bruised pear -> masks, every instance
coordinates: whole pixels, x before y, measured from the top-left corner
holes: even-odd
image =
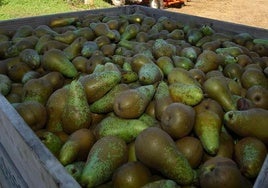
[[[184,185],[188,185],[192,183],[194,179],[194,172],[186,158],[178,149],[175,143],[171,137],[164,131],[160,128],[155,127],[151,127],[142,131],[137,137],[135,141],[135,150],[137,159],[149,167],[154,169],[160,172],[167,177],[175,181],[179,184]]]

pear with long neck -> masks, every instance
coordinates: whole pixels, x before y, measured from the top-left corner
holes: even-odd
[[[252,108],[250,109],[241,111],[237,110],[227,112],[224,116],[224,124],[231,130],[238,135],[243,137],[248,136],[252,136],[257,138],[261,140],[265,143],[268,144],[268,128],[267,124],[268,120],[268,110],[267,110],[260,108]]]
[[[220,76],[209,77],[204,83],[203,86],[205,92],[208,96],[209,97],[217,101],[223,107],[224,111],[236,110],[237,109],[236,104],[232,96],[232,94],[230,90],[224,77]]]
[[[61,116],[62,120],[62,125],[63,129],[65,132],[70,134],[79,129],[83,128],[87,128],[90,126],[91,118],[91,114],[89,105],[87,101],[85,90],[80,81],[76,80],[73,80],[70,84],[67,97],[65,106]]]

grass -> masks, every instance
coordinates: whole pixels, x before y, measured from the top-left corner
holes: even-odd
[[[51,14],[66,12],[94,9],[101,8],[107,8],[112,7],[112,5],[106,1],[102,0],[94,0],[94,6],[86,5],[84,5],[82,0],[72,0],[72,2],[82,2],[80,3],[74,3],[76,4],[67,3],[67,0],[0,0],[0,20],[5,20],[18,18],[35,16]]]

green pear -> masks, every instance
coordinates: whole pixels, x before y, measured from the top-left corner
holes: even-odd
[[[126,162],[128,157],[127,153],[127,146],[124,140],[119,138],[115,136],[107,136],[98,140],[93,146],[90,151],[84,168],[82,172],[81,179],[81,185],[88,188],[92,187],[96,187],[96,186],[106,182],[111,178],[116,169]]]
[[[165,176],[170,179],[175,181],[181,185],[189,185],[193,182],[194,178],[194,172],[186,158],[178,149],[175,143],[171,137],[165,131],[160,128],[156,127],[149,127],[141,132],[137,137],[135,141],[135,151],[137,159],[149,167],[154,169],[160,172]]]
[[[115,115],[110,115],[106,117],[95,127],[94,132],[97,138],[98,139],[107,136],[116,136],[122,139],[127,143],[129,143],[134,140],[140,132],[141,132],[145,129],[151,126],[154,126],[154,124],[143,121],[138,118],[133,119],[129,119],[121,118]]]
[[[169,87],[167,83],[164,81],[160,81],[156,89],[154,97],[155,105],[155,115],[158,120],[161,120],[161,117],[163,112],[167,106],[173,102],[169,91]]]
[[[83,128],[87,128],[90,126],[91,120],[91,114],[89,105],[87,101],[86,93],[83,86],[79,80],[73,80],[70,84],[69,89],[68,87],[68,92],[65,105],[61,116],[63,129],[66,133],[70,134],[79,129]]]
[[[206,73],[212,70],[217,70],[220,65],[223,61],[223,58],[219,55],[213,51],[211,50],[204,50],[197,58],[196,62],[194,67],[199,69]]]
[[[86,94],[89,105],[90,104],[100,99],[101,98],[116,85],[121,81],[121,75],[120,71],[116,70],[105,70],[98,72],[96,71],[92,74],[88,74],[84,76],[83,76],[79,79],[85,89]]]
[[[126,84],[118,84],[115,86],[107,93],[101,98],[94,102],[90,105],[90,109],[92,113],[104,113],[102,114],[108,113],[113,111],[113,106],[116,96],[117,95],[121,92],[126,90],[129,89],[128,85]]]
[[[120,39],[123,40],[130,40],[136,37],[136,36],[140,29],[140,26],[137,24],[128,24],[125,29],[123,33],[121,35]]]
[[[4,74],[0,74],[0,94],[5,95],[3,96],[9,95],[7,94],[11,91],[12,83],[12,82],[8,76]]]
[[[265,144],[260,140],[255,137],[253,137],[247,136],[237,141],[234,148],[234,158],[236,162],[237,162],[241,172],[245,177],[250,178],[256,178],[258,175],[261,169],[265,159],[267,155],[267,149]]]
[[[50,150],[52,154],[57,157],[61,148],[63,144],[63,143],[59,137],[55,134],[49,131],[39,130],[41,131],[36,131],[36,134],[45,146]]]
[[[178,82],[176,82],[169,85],[169,89],[171,97],[174,102],[179,102],[192,106],[196,105],[201,102],[204,96],[202,89],[198,86],[194,84],[186,84]]]
[[[142,188],[161,188],[159,187],[164,188],[177,188],[181,187],[174,181],[169,179],[159,179],[161,180],[156,180],[148,183],[141,187]]]
[[[67,87],[63,87],[59,89],[58,89],[51,94],[47,101],[46,106],[48,117],[46,125],[46,128],[48,131],[55,132],[63,131],[62,124],[61,116],[64,109],[67,97],[68,90]]]
[[[32,49],[26,49],[22,51],[19,55],[19,56],[21,60],[22,61],[28,65],[33,69],[35,69],[39,67],[41,63],[41,59],[40,56],[36,50]]]
[[[175,67],[177,68],[172,69],[170,72],[167,77],[169,85],[170,84],[177,83],[190,84],[198,86],[200,86],[199,82],[193,77],[192,76],[189,71],[188,71],[183,68]]]
[[[58,158],[61,164],[65,166],[74,162],[75,161],[85,161],[90,150],[95,142],[95,137],[91,129],[83,128],[82,128],[75,131],[71,134],[70,135],[66,141],[62,146],[59,151],[59,153]]]
[[[205,92],[208,96],[209,97],[215,100],[222,106],[225,111],[236,110],[236,104],[232,96],[232,94],[224,77],[220,76],[209,77],[203,84],[203,87]]]
[[[154,43],[152,47],[152,52],[155,58],[157,59],[162,56],[166,56],[170,57],[174,55],[175,55],[176,49],[174,45],[169,43],[163,39],[156,39],[154,42]]]
[[[63,74],[64,76],[72,78],[76,76],[78,73],[75,67],[65,54],[64,52],[58,49],[52,49],[44,53],[41,62],[43,67],[48,70],[51,71],[57,71]]]
[[[80,180],[84,166],[85,166],[85,162],[83,161],[78,161],[74,162],[65,166],[65,168],[70,175],[79,183],[80,183]]]
[[[138,73],[139,80],[141,84],[146,85],[153,84],[162,80],[164,76],[162,70],[154,63],[147,63],[142,66],[141,67]]]
[[[211,155],[216,155],[218,151],[220,142],[220,135],[222,124],[222,122],[220,118],[217,114],[212,111],[203,111],[205,112],[196,113],[196,115],[194,127],[194,131],[195,133],[199,138],[205,150],[206,151]]]
[[[77,36],[74,31],[70,30],[65,31],[67,32],[54,34],[52,38],[55,40],[66,43],[67,44],[71,44],[77,37]]]
[[[251,109],[241,111],[235,110],[225,113],[224,118],[224,122],[227,127],[228,128],[238,135],[243,137],[248,136],[252,136],[257,138],[264,142],[266,145],[268,142],[268,132],[267,128],[268,114],[268,110],[267,110],[260,108],[249,108]]]
[[[69,60],[71,60],[80,55],[83,45],[87,40],[85,40],[87,39],[83,37],[79,37],[77,38],[70,44],[64,49],[63,50],[64,53]]]

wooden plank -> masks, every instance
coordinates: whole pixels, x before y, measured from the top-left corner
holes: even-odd
[[[66,187],[75,188],[80,186],[67,172],[64,168],[50,152],[30,128],[26,124],[16,111],[1,94],[0,96],[0,154],[1,152],[0,161],[0,182],[3,187],[29,187],[47,188]]]

